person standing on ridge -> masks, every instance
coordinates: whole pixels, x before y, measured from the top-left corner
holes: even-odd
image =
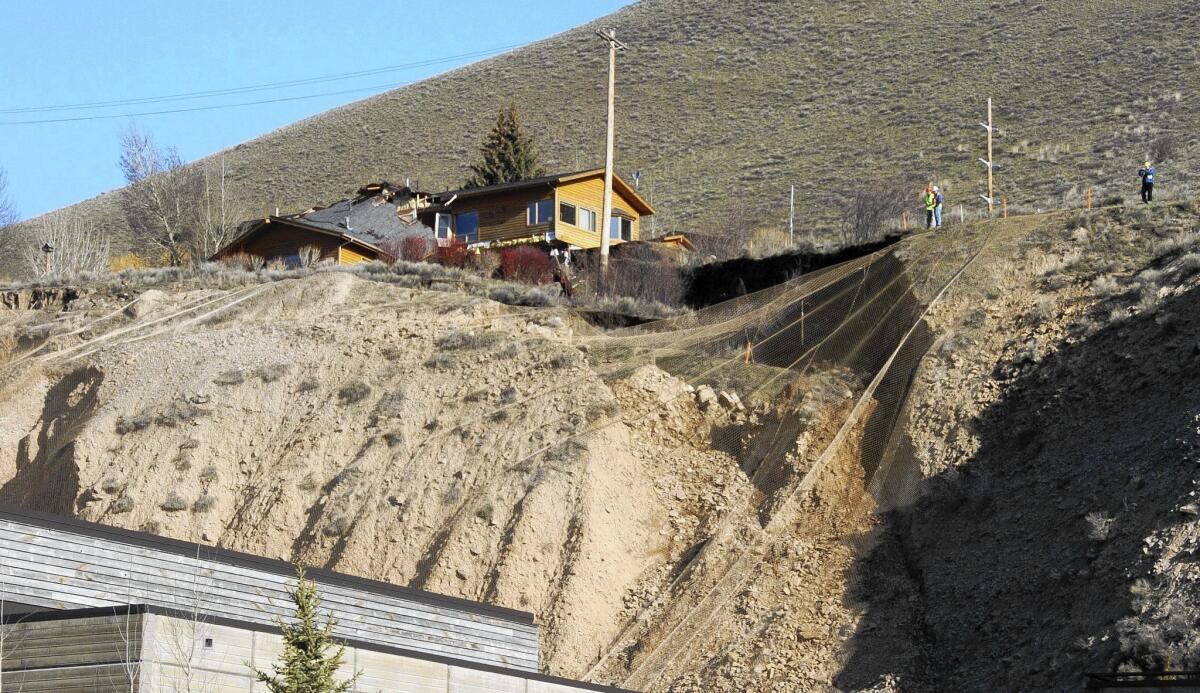
[[[1139,170],[1138,175],[1142,179],[1141,196],[1142,201],[1147,204],[1153,201],[1153,194],[1156,172],[1150,161],[1146,161],[1143,168]]]
[[[943,194],[938,186],[933,186],[932,190],[935,198],[934,217],[934,227],[941,227],[943,223],[942,219],[944,198]]]
[[[924,192],[922,199],[925,209],[927,217],[927,228],[934,228],[934,215],[937,203],[937,198],[931,186],[927,186]]]

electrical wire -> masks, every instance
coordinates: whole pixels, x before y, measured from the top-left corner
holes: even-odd
[[[522,47],[527,44],[514,44],[402,64],[324,76],[220,89],[114,100],[40,106],[0,108],[0,113],[7,114],[51,112],[69,110],[80,110],[176,101],[246,93],[328,82],[424,67],[467,59],[485,57]]]
[[[411,84],[410,81],[389,84],[375,85],[337,91],[243,102],[141,112],[101,115],[80,116],[49,119],[6,121],[0,121],[0,126],[9,125],[26,125],[118,119],[154,115],[215,110],[265,104],[295,101],[376,90],[386,90]]]

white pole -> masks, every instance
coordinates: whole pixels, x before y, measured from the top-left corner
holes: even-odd
[[[993,179],[993,169],[994,165],[993,150],[993,130],[992,107],[992,100],[989,96],[988,101],[987,155],[988,159],[988,204],[989,218],[993,213],[994,202]]]
[[[789,219],[789,243],[794,246],[794,225],[795,207],[794,205],[795,193],[794,183],[790,188]]]

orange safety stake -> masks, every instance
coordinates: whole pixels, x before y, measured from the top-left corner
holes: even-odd
[[[752,348],[752,342],[748,339],[746,347],[745,359],[745,363],[748,364],[752,361],[753,355]]]
[[[1087,190],[1087,209],[1091,210],[1093,205],[1093,189],[1091,185]]]
[[[1002,196],[1003,218],[1007,218],[1008,214],[1007,213],[1007,198]]]

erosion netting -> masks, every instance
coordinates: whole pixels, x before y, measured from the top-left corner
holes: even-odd
[[[706,628],[751,576],[772,538],[802,525],[806,508],[823,472],[838,455],[856,457],[859,501],[865,500],[863,491],[905,482],[895,478],[884,484],[872,478],[898,440],[893,434],[918,363],[933,340],[923,318],[931,304],[973,259],[985,239],[981,233],[963,231],[955,239],[920,237],[770,288],[671,319],[615,331],[586,340],[590,359],[597,369],[615,379],[650,363],[691,385],[701,402],[714,400],[749,412],[740,422],[713,429],[711,447],[732,453],[758,492],[743,518],[753,518],[751,526],[729,519],[677,571],[663,598],[644,608],[589,672],[619,677],[628,687],[651,687],[685,658],[691,639],[707,637]]]

